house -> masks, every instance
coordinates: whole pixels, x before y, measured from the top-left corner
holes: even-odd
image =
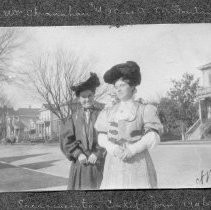
[[[20,108],[12,113],[7,115],[7,137],[10,138],[15,138],[17,143],[23,140],[27,140],[31,138],[35,135],[35,131],[36,127],[35,125],[37,118],[38,120],[39,109],[37,109],[29,107],[30,108]]]
[[[39,120],[36,121],[36,135],[39,139],[40,138],[47,140],[52,140],[56,138],[59,138],[60,134],[60,120],[51,110],[50,106],[47,104],[43,104],[42,108],[39,111]]]
[[[33,140],[34,141],[41,140],[50,141],[59,140],[61,132],[61,121],[58,116],[51,111],[51,107],[47,104],[43,104],[42,108],[36,109],[30,107],[28,108],[20,108],[17,110],[10,110],[9,113],[7,109],[7,113],[5,118],[6,120],[5,126],[6,125],[5,131],[6,135],[5,137],[10,138],[15,138],[16,142]],[[74,100],[71,104],[73,112],[79,105],[78,100]],[[65,112],[67,108],[67,103],[62,105],[61,105],[60,109]],[[96,102],[95,105],[102,109],[103,104]],[[0,121],[0,126],[3,122],[3,117]]]
[[[186,133],[186,139],[189,140],[198,140],[202,139],[207,140],[211,139],[211,126],[208,125],[211,124],[211,63],[209,63],[198,68],[201,70],[202,74],[202,78],[203,84],[202,88],[199,89],[197,95],[197,100],[199,103],[199,120],[197,120],[194,124]]]
[[[0,139],[8,137],[7,136],[7,129],[9,129],[7,125],[8,124],[7,121],[7,117],[10,116],[14,115],[15,114],[15,110],[13,108],[5,106],[1,107],[0,108]]]

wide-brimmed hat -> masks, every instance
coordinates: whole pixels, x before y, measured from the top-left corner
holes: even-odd
[[[91,71],[90,76],[87,80],[71,87],[71,88],[75,93],[77,97],[79,96],[80,92],[87,90],[90,90],[94,92],[99,85],[100,87],[100,82],[98,77],[96,73],[92,73]]]
[[[138,64],[136,62],[132,61],[128,61],[125,63],[118,64],[114,66],[105,73],[103,78],[106,83],[113,84],[119,79],[122,78],[130,81],[130,84],[136,86],[140,84],[141,82],[141,77],[140,68]]]

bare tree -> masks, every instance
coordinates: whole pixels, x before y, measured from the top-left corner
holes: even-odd
[[[7,133],[7,115],[9,110],[13,110],[12,105],[11,107],[11,103],[7,96],[4,94],[2,88],[0,88],[1,93],[0,98],[0,123],[1,121],[0,126],[0,138],[5,138]]]
[[[2,92],[1,92],[0,99],[0,107],[5,107],[3,106],[11,107],[11,103],[7,96]],[[0,91],[2,91],[1,87],[0,90]]]
[[[0,82],[4,81],[8,82],[11,81],[11,75],[9,74],[13,73],[13,71],[10,67],[13,61],[13,54],[23,46],[23,40],[20,39],[20,29],[8,28],[3,28],[5,29],[1,29],[0,34]]]
[[[36,92],[41,98],[43,102],[48,104],[49,109],[63,122],[70,116],[73,110],[73,105],[77,106],[77,101],[73,91],[71,90],[71,86],[79,83],[84,80],[90,71],[91,69],[93,72],[93,65],[89,60],[88,62],[80,60],[78,56],[74,52],[68,53],[63,52],[65,51],[58,51],[53,54],[46,54],[41,56],[36,60],[33,63],[32,69],[26,74],[33,87]],[[104,87],[96,94],[99,99],[103,94],[105,94],[107,87]]]

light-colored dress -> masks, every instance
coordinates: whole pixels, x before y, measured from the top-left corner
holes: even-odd
[[[106,142],[115,147],[117,145],[124,147],[126,145],[130,144],[134,144],[142,140],[142,138],[148,130],[158,131],[162,130],[162,126],[158,117],[156,107],[149,105],[140,105],[139,103],[132,101],[128,101],[130,102],[120,103],[115,105],[111,108],[105,109],[100,113],[96,122],[95,127],[99,133],[104,133],[107,135]],[[143,152],[135,154],[132,158],[126,161],[121,160],[112,153],[107,150],[107,153],[104,167],[103,180],[101,185],[101,189],[120,189],[155,188],[157,187],[157,180],[156,171],[151,158],[150,154],[148,150],[155,146],[159,139],[159,134],[157,139],[153,138],[146,142],[147,146]],[[104,144],[105,149],[107,144]]]

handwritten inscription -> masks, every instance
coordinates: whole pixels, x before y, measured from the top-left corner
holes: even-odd
[[[211,169],[206,171],[202,170],[200,176],[201,177],[196,178],[196,183],[199,184],[203,185],[207,183],[211,180]]]
[[[159,14],[174,15],[198,15],[211,16],[211,12],[209,11],[205,11],[201,9],[200,9],[197,7],[195,7],[189,10],[185,10],[183,9],[178,5],[172,5],[172,7],[170,9],[162,7],[157,7],[155,8],[155,12]]]
[[[104,7],[97,5],[96,5],[92,2],[90,2],[85,10],[86,11],[80,11],[70,5],[67,7],[66,11],[56,11],[54,12],[50,11],[46,11],[43,7],[42,11],[37,8],[39,7],[35,7],[31,9],[21,10],[16,9],[6,10],[0,11],[0,17],[28,16],[33,17],[37,17],[41,16],[48,17],[85,17],[90,16],[92,15],[91,11],[95,13],[102,14],[103,14],[107,16],[118,14],[116,15],[138,15],[142,17],[145,17],[148,13],[152,14],[153,13],[157,15],[165,16],[166,15],[170,16],[179,15],[202,15],[207,17],[205,18],[211,18],[211,11],[205,11],[197,7],[195,7],[189,10],[185,10],[183,9],[178,5],[173,5],[167,8],[163,7],[158,7],[150,8],[150,12],[148,8],[138,7],[138,6],[134,9],[129,10],[116,8]]]
[[[127,201],[125,200],[120,203],[116,203],[111,201],[112,200],[100,201],[87,201],[86,199],[82,199],[83,200],[79,203],[77,204],[66,205],[66,204],[48,205],[41,204],[37,205],[30,205],[25,203],[27,202],[23,200],[19,200],[18,203],[19,207],[24,208],[65,208],[73,208],[78,209],[76,208],[82,209],[80,208],[87,209],[100,209],[103,207],[105,207],[109,209],[116,209],[118,208],[123,209],[121,208],[128,209],[142,209],[143,205],[141,204],[137,201],[133,202],[134,201]]]
[[[74,9],[70,4],[67,11],[57,11],[53,12],[47,11],[42,11],[35,7],[33,9],[23,10],[11,9],[13,10],[3,10],[2,14],[0,14],[1,18],[2,16],[4,17],[23,16],[40,17],[38,16],[51,17],[78,17],[80,16],[85,17],[90,16],[93,14],[90,12],[86,12],[89,11],[94,11],[92,12],[98,13],[102,13],[108,16],[115,14],[122,15],[128,15],[141,14],[145,14],[145,10],[142,8],[136,8],[136,10],[126,11],[127,10],[122,10],[122,11],[116,8],[108,8],[102,9],[101,5],[99,8],[92,3],[89,4],[90,8],[85,9],[88,10],[86,11],[82,11],[84,12]]]
[[[204,196],[201,202],[196,201],[198,202],[189,201],[185,201],[183,204],[183,206],[188,208],[192,208],[195,209],[193,208],[204,207],[210,207],[211,205],[211,201],[207,201],[205,197]]]
[[[129,201],[124,200],[120,202],[113,202],[112,200],[98,201],[89,201],[85,199],[83,199],[77,203],[69,204],[58,204],[54,205],[38,204],[40,205],[27,204],[27,202],[23,200],[19,200],[18,202],[18,206],[22,208],[28,208],[26,209],[33,208],[40,208],[45,209],[43,208],[58,209],[67,209],[71,208],[78,209],[101,209],[105,207],[108,209],[135,209],[137,210],[145,208],[144,204],[139,202],[138,200],[134,201],[131,200]],[[206,197],[203,197],[202,200],[198,201],[192,201],[188,200],[181,203],[180,206],[183,206],[187,208],[192,208],[192,209],[200,207],[211,207],[211,200],[207,200]],[[153,202],[150,207],[150,208],[155,209],[168,209],[173,207],[177,207],[175,204],[171,203],[158,203],[154,201]]]
[[[90,13],[85,12],[73,11],[72,6],[69,6],[68,11],[65,13],[57,11],[55,12],[45,11],[41,11],[36,7],[32,8],[34,9],[22,10],[3,10],[3,14],[1,16],[7,17],[20,16],[24,16],[37,17],[41,16],[52,17],[63,17],[84,16],[90,16]]]

